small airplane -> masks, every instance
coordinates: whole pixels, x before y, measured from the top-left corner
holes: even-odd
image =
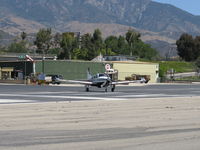
[[[135,83],[141,83],[141,80],[131,81],[113,81],[110,76],[106,73],[99,73],[93,76],[88,72],[90,71],[87,71],[87,77],[88,79],[84,81],[82,80],[60,80],[61,82],[74,83],[81,84],[85,85],[85,88],[86,92],[89,92],[89,88],[93,86],[96,87],[101,88],[105,88],[105,92],[109,91],[108,90],[108,87],[111,87],[111,92],[114,92],[115,90],[116,85],[124,84]]]

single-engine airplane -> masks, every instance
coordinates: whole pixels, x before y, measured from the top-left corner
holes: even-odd
[[[116,85],[124,84],[135,83],[141,83],[141,80],[131,81],[113,81],[109,75],[105,73],[99,73],[93,76],[88,72],[90,71],[87,71],[87,77],[88,79],[84,81],[82,80],[58,80],[62,82],[82,84],[86,86],[85,87],[86,92],[89,92],[89,88],[92,86],[94,86],[100,88],[105,88],[105,92],[107,92],[108,91],[108,87],[111,87],[111,91],[114,92]]]

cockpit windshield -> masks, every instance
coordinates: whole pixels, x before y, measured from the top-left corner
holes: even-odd
[[[99,74],[99,77],[107,76],[105,74]]]
[[[104,77],[102,78],[107,77],[109,76],[106,74],[101,73],[99,74],[98,74],[92,77],[92,79],[100,78]]]

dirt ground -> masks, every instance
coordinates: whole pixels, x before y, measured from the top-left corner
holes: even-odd
[[[129,150],[144,150],[148,149],[165,150],[173,149],[190,150],[200,150],[200,97],[192,98],[174,98],[152,99],[138,99],[123,101],[97,101],[69,102],[45,103],[23,104],[8,104],[0,105],[0,149],[5,150],[65,150],[108,150],[126,149]],[[101,132],[87,133],[89,135],[93,134],[96,139],[87,141],[76,140],[77,136],[73,137],[76,141],[67,142],[62,140],[57,142],[37,144],[33,142],[32,144],[26,144],[26,136],[15,136],[23,139],[15,139],[22,144],[17,146],[13,141],[9,141],[9,139],[14,139],[4,134],[10,134],[14,131],[18,133],[26,131],[42,131],[56,131],[73,131],[94,131],[98,130],[107,131],[111,133],[110,138],[107,137],[99,139]],[[112,132],[111,129],[121,129],[123,133],[125,129],[129,130],[136,129],[144,129],[138,137],[137,134],[138,131],[131,131],[130,137],[124,137],[124,136],[117,138],[114,136],[120,136]],[[51,137],[47,134],[43,138],[48,138],[49,142]],[[154,133],[151,135],[148,133]]]

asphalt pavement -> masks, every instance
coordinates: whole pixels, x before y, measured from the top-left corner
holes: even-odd
[[[45,85],[41,86],[37,85],[8,85],[0,84],[0,103],[34,103],[43,102],[66,101],[74,101],[97,100],[128,100],[133,99],[131,100],[142,98],[152,98],[175,97],[196,97],[200,96],[200,84],[141,84],[129,86],[117,86],[115,92],[110,92],[112,91],[105,92],[103,88],[98,88],[94,87],[90,89],[90,92],[85,92],[84,86],[78,85],[66,85],[52,86],[54,85],[49,86]]]

